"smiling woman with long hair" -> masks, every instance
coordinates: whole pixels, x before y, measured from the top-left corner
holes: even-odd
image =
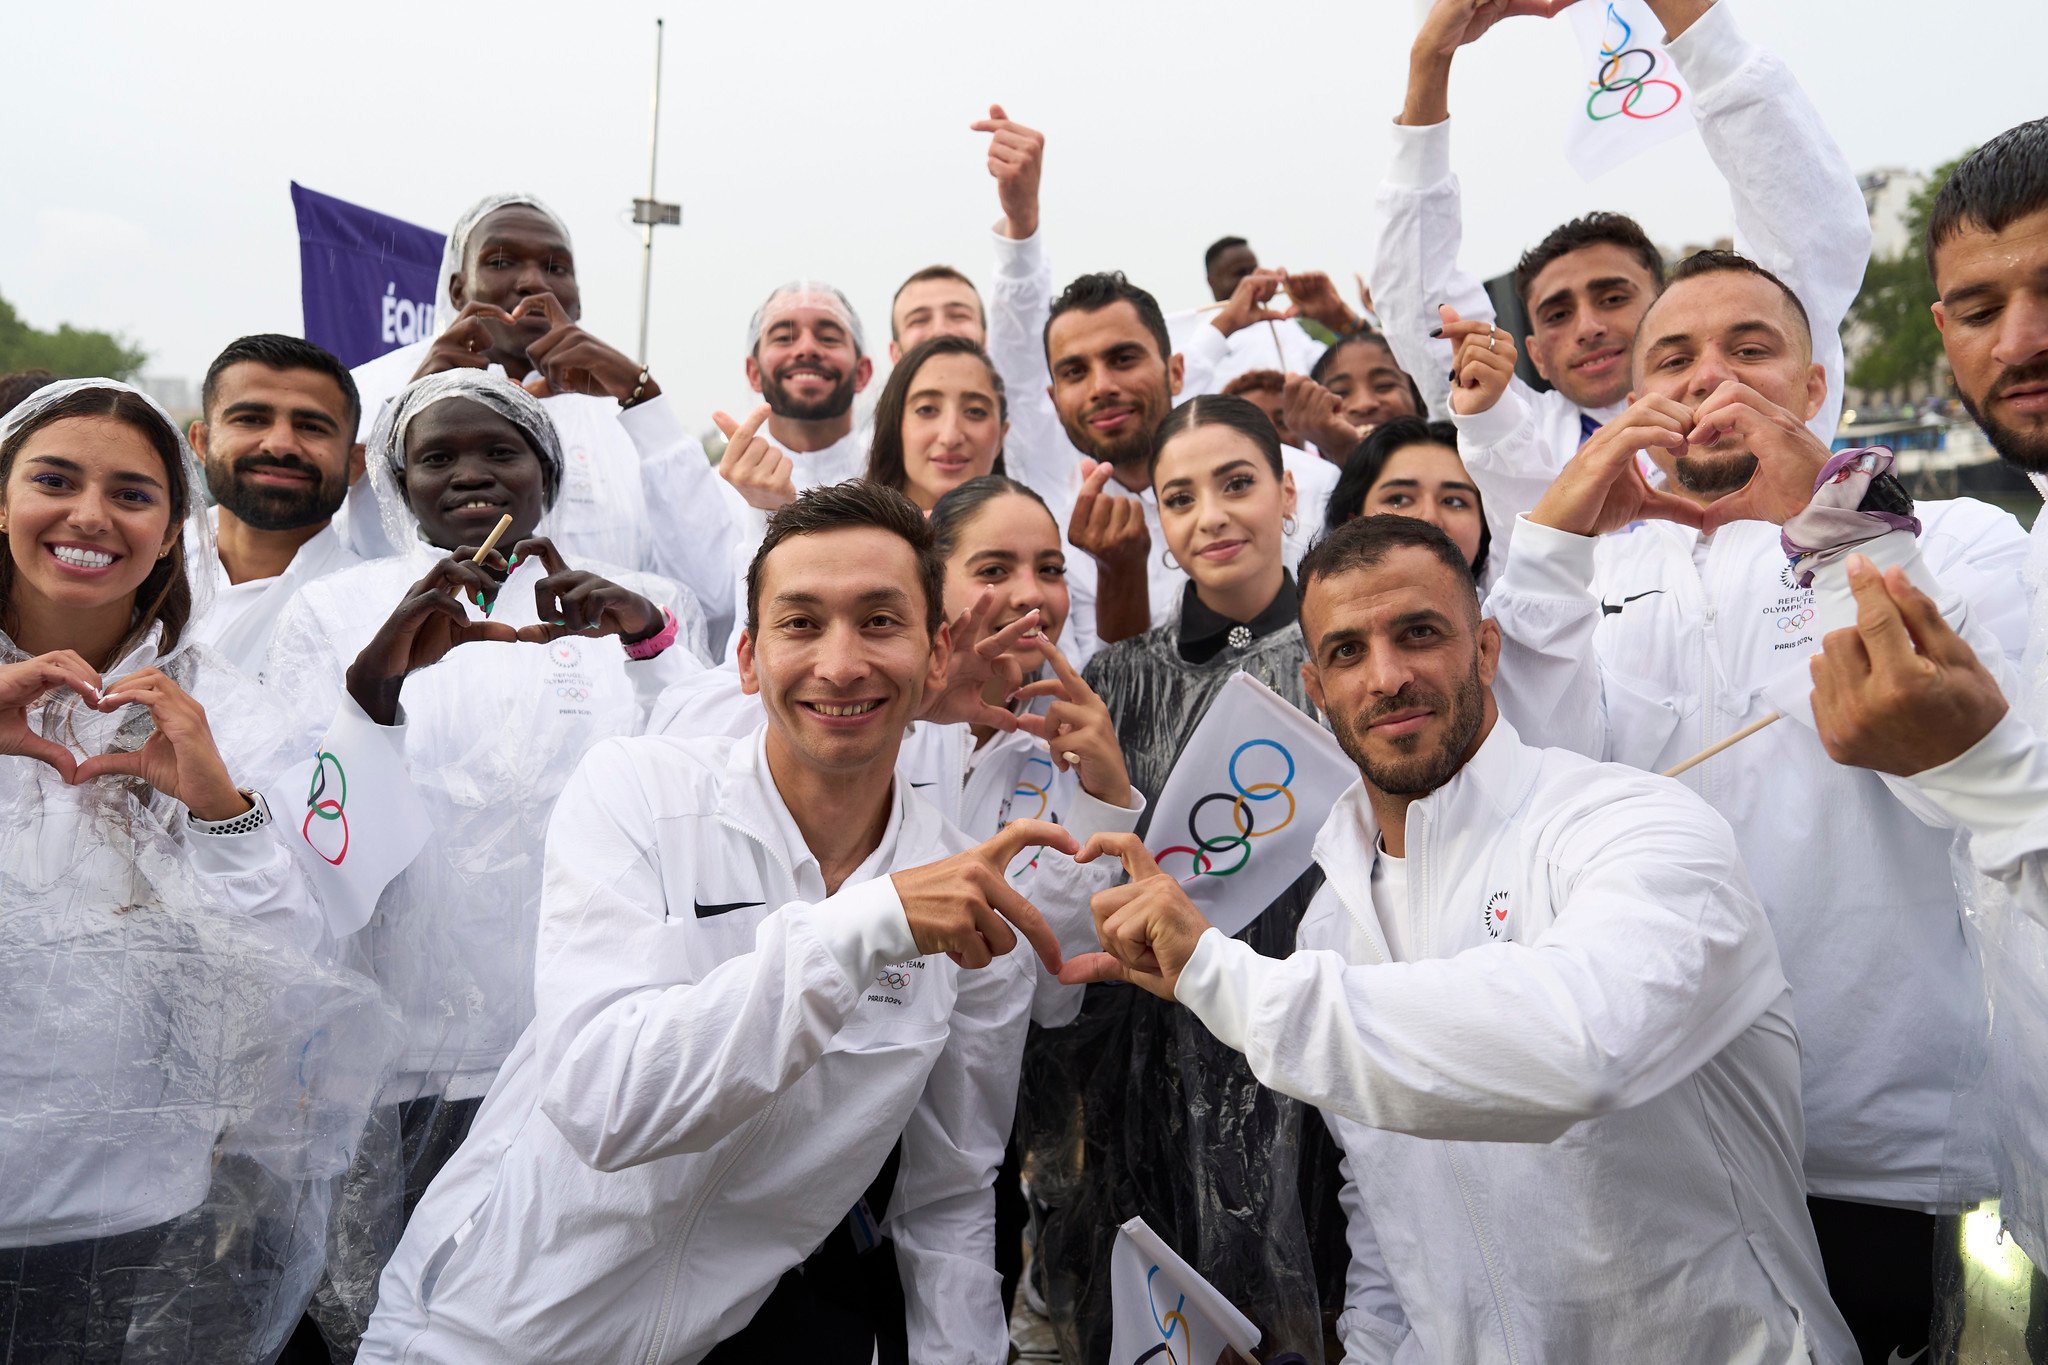
[[[1139,1215],[1260,1325],[1270,1348],[1320,1357],[1326,1327],[1317,1305],[1341,1306],[1345,1254],[1334,1150],[1300,1104],[1261,1088],[1242,1057],[1214,1040],[1191,1014],[1138,992],[1095,985],[1073,1026],[1034,1035],[1019,1106],[1040,1229],[1037,1256],[1050,1314],[1068,1359],[1107,1359],[1110,1337],[1108,1262],[1116,1227]],[[1306,656],[1297,617],[1297,593],[1283,560],[1295,495],[1272,423],[1256,406],[1233,396],[1203,396],[1177,406],[1155,433],[1151,473],[1168,551],[1189,576],[1174,621],[1102,649],[1084,673],[1110,714],[1134,787],[1152,804],[1215,695],[1237,671],[1249,672],[1305,712],[1312,712],[1300,675]],[[1268,955],[1285,956],[1320,875],[1313,871],[1284,888],[1240,936]]]
[[[949,335],[929,338],[913,347],[895,367],[878,400],[866,477],[903,493],[927,513],[950,491],[997,470],[1007,430],[1007,401],[1002,380],[984,349],[971,339]]]
[[[0,419],[0,828],[0,1031],[0,1313],[13,1359],[261,1359],[279,1344],[317,1268],[327,1182],[362,1122],[362,1093],[330,1085],[333,1057],[374,1078],[391,1047],[388,1017],[368,980],[318,965],[305,951],[322,933],[320,904],[257,788],[279,776],[291,758],[284,717],[249,680],[188,637],[212,580],[187,568],[211,560],[196,462],[166,414],[129,386],[98,378],[52,384]]]

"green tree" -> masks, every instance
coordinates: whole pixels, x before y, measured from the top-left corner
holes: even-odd
[[[1938,387],[1947,372],[1941,340],[1929,310],[1937,295],[1921,246],[1936,195],[1963,157],[1959,157],[1937,168],[1910,203],[1905,220],[1911,245],[1899,257],[1870,261],[1859,296],[1850,308],[1847,323],[1865,339],[1847,373],[1847,384],[1858,389],[1882,392],[1924,384]]]
[[[145,363],[148,353],[114,334],[61,324],[53,331],[43,331],[26,324],[4,298],[0,298],[0,373],[40,367],[63,377],[90,377],[129,378]]]

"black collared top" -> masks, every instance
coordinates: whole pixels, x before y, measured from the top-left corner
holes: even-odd
[[[1237,622],[1209,608],[1199,598],[1192,580],[1185,585],[1179,620],[1177,647],[1180,656],[1189,663],[1206,663],[1229,648],[1242,650],[1257,640],[1298,621],[1298,593],[1291,573],[1283,573],[1282,585],[1273,600],[1249,622]]]

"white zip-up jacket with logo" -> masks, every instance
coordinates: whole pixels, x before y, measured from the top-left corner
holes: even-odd
[[[1777,937],[1805,1043],[1806,1172],[1812,1194],[1923,1208],[1953,1201],[1942,1180],[1960,1060],[1983,1025],[1981,970],[1949,867],[1950,832],[1932,827],[1878,774],[1832,762],[1807,720],[1778,723],[1687,772],[1681,779],[1729,821]],[[1504,573],[1486,603],[1504,638],[1496,695],[1502,710],[1530,740],[1659,773],[1776,710],[1798,715],[1812,686],[1806,663],[1836,619],[1814,592],[1791,579],[1776,525],[1736,522],[1709,538],[1667,522],[1648,522],[1593,540],[1520,519]],[[1919,554],[1948,587],[1956,620],[1987,655],[2020,648],[2025,610],[2011,592],[2026,539],[2009,514],[1970,500],[1922,503]],[[1913,538],[1899,534],[1882,544],[1910,552]]]
[[[1348,1362],[1854,1361],[1855,1347],[1829,1297],[1803,1199],[1798,1040],[1769,927],[1747,883],[1728,826],[1677,783],[1561,751],[1532,749],[1501,719],[1468,764],[1443,787],[1409,807],[1404,836],[1413,956],[1392,963],[1368,890],[1379,835],[1362,783],[1345,795],[1322,828],[1315,853],[1328,878],[1300,925],[1298,952],[1275,961],[1211,931],[1179,979],[1177,994],[1221,1040],[1244,1051],[1262,1083],[1320,1106],[1346,1155],[1345,1201],[1353,1256],[1341,1329]]]
[[[901,1162],[887,1221],[903,1277],[911,1360],[932,1365],[1002,1365],[1009,1348],[993,1262],[992,1181],[1010,1131],[1024,1034],[1041,965],[1024,943],[983,971],[963,971],[943,956],[919,957],[889,873],[946,858],[971,843],[898,783],[878,848],[832,896],[767,772],[763,729],[742,740],[644,737],[595,745],[560,798],[550,836],[537,982],[538,1016],[498,1076],[469,1138],[423,1199],[381,1283],[379,1306],[359,1358],[365,1362],[627,1361],[687,1365],[745,1326],[780,1278],[842,1226],[900,1138]]]

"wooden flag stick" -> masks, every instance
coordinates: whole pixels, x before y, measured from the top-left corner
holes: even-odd
[[[511,526],[514,517],[509,513],[505,513],[472,558],[472,563],[479,563],[494,547]]]
[[[1783,713],[1773,712],[1727,736],[1664,772],[1665,777],[1676,777],[1755,734],[1783,718]]]

